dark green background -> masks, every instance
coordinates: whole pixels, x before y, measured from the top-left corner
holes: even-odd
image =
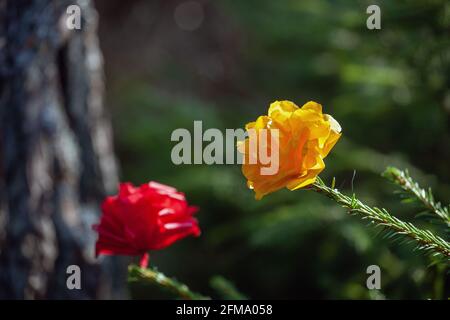
[[[138,184],[153,180],[172,185],[185,192],[190,203],[200,206],[198,217],[203,233],[200,238],[188,238],[162,251],[151,253],[151,263],[165,273],[186,283],[194,290],[216,297],[224,296],[210,287],[210,278],[222,274],[249,298],[327,298],[360,299],[447,298],[446,268],[431,264],[431,259],[413,251],[413,247],[392,242],[378,235],[380,229],[369,226],[358,218],[348,216],[345,211],[324,197],[307,191],[279,191],[257,202],[246,186],[238,165],[173,165],[170,158],[172,131],[177,128],[193,129],[193,120],[203,120],[203,128],[239,128],[266,112],[271,101],[288,98],[300,105],[310,100],[318,101],[343,127],[343,136],[326,161],[327,167],[320,176],[328,182],[335,176],[339,188],[350,194],[354,169],[353,190],[359,198],[369,204],[384,207],[400,218],[428,228],[433,226],[414,218],[418,210],[413,205],[401,204],[392,191],[396,188],[379,175],[389,164],[407,169],[425,186],[432,186],[436,197],[446,203],[450,202],[450,132],[449,47],[450,5],[449,1],[390,1],[258,0],[202,1],[205,16],[202,25],[195,31],[181,30],[174,21],[174,9],[183,1],[125,1],[97,0],[96,4],[100,14],[100,39],[106,66],[106,103],[112,114],[116,148],[122,171],[120,179]],[[382,272],[382,290],[369,292],[366,287],[366,267],[372,264],[380,265]],[[366,29],[366,7],[377,3],[382,9],[382,30]],[[133,297],[160,298],[169,296],[151,286],[136,284],[130,286]]]

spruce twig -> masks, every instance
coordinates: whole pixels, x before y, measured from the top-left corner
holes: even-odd
[[[155,284],[160,287],[171,292],[178,297],[182,299],[189,300],[208,300],[211,298],[194,292],[189,289],[188,286],[172,278],[167,277],[162,273],[152,268],[142,268],[136,265],[131,265],[128,267],[129,277],[132,278],[142,280]]]
[[[371,223],[385,227],[389,231],[388,236],[389,238],[397,236],[404,236],[412,240],[418,244],[417,249],[430,253],[437,256],[445,257],[447,260],[450,259],[450,244],[446,241],[428,230],[419,229],[409,222],[405,222],[393,216],[383,208],[371,207],[363,203],[356,198],[355,194],[351,197],[343,194],[336,189],[326,186],[324,182],[318,177],[315,183],[312,184],[311,189],[319,193],[323,194],[332,199],[348,210],[350,214],[355,214],[360,216],[364,219],[368,219]]]
[[[413,197],[420,202],[425,209],[435,215],[446,223],[447,227],[450,227],[450,218],[449,207],[442,206],[440,202],[435,201],[430,187],[428,191],[420,187],[420,185],[412,179],[407,170],[404,171],[394,167],[388,167],[383,174],[383,178],[384,177],[401,187],[407,194]]]
[[[249,300],[247,299],[249,298],[240,292],[238,290],[233,283],[221,276],[214,276],[210,281],[210,285],[220,294],[222,299],[227,300]]]

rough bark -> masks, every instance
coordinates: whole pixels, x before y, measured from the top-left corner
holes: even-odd
[[[113,191],[117,181],[117,172],[112,148],[111,129],[102,104],[103,86],[102,57],[98,46],[96,33],[97,15],[90,1],[38,0],[0,0],[0,250],[0,298],[23,299],[98,298],[123,297],[123,264],[114,259],[106,260],[100,266],[94,256],[94,245],[96,237],[90,226],[98,220],[100,202],[105,195]],[[81,30],[69,30],[66,26],[66,8],[72,4],[80,5],[82,16]],[[68,276],[66,272],[68,265],[78,265],[81,269],[81,290],[69,290],[65,284]]]

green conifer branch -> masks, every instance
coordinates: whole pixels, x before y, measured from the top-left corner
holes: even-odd
[[[209,300],[210,298],[194,292],[189,289],[188,286],[172,278],[166,276],[162,273],[152,268],[142,268],[136,265],[129,265],[128,270],[129,278],[142,280],[156,285],[166,290],[172,292],[176,296],[182,299],[189,300]]]
[[[233,283],[221,276],[213,276],[215,277],[211,278],[210,283],[211,287],[215,289],[221,296],[222,299],[227,300],[245,300],[249,299],[245,295],[238,291],[238,290]]]
[[[350,214],[356,214],[360,216],[364,219],[368,219],[372,223],[385,227],[391,232],[390,236],[404,236],[414,241],[418,244],[417,248],[435,255],[445,257],[447,260],[450,259],[450,244],[443,239],[429,231],[420,229],[408,222],[405,222],[393,216],[383,208],[371,207],[363,203],[354,196],[350,197],[341,193],[337,189],[326,186],[324,182],[318,177],[315,183],[311,184],[311,189],[332,199],[348,210]]]
[[[450,227],[450,215],[448,207],[443,207],[440,202],[435,201],[430,187],[428,191],[420,187],[420,185],[411,178],[407,170],[404,171],[394,167],[388,167],[383,174],[384,177],[401,187],[407,194],[413,197],[421,203],[426,210],[434,214],[445,222],[448,227]]]

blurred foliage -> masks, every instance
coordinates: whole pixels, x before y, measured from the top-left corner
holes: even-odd
[[[328,182],[336,176],[336,187],[355,193],[364,202],[386,208],[395,215],[407,221],[414,219],[414,209],[400,202],[392,193],[395,188],[379,175],[389,165],[405,168],[423,185],[433,187],[436,198],[446,204],[450,203],[450,132],[449,47],[450,3],[443,0],[361,1],[327,0],[258,0],[202,1],[205,9],[203,25],[193,32],[178,29],[173,20],[173,10],[180,1],[161,1],[130,1],[128,10],[117,9],[118,1],[99,1],[101,41],[105,56],[107,76],[107,103],[112,108],[116,148],[122,169],[122,179],[138,183],[154,180],[175,186],[186,193],[189,201],[201,207],[198,216],[203,233],[200,238],[184,240],[163,251],[152,253],[150,263],[187,284],[194,290],[215,298],[223,297],[216,292],[218,274],[230,280],[248,298],[307,298],[370,299],[445,298],[449,296],[448,270],[441,265],[432,265],[430,259],[377,235],[378,231],[355,218],[349,217],[344,210],[319,195],[303,191],[291,192],[284,190],[255,201],[237,165],[174,165],[169,158],[174,143],[170,141],[171,132],[178,127],[193,130],[193,120],[203,120],[203,128],[239,128],[267,111],[268,104],[277,99],[289,99],[301,105],[309,100],[319,101],[341,124],[345,133],[326,161],[327,167],[321,176]],[[366,289],[366,267],[373,264],[380,265],[382,272],[382,289],[376,292]],[[366,29],[366,7],[371,4],[379,4],[382,11],[382,30]],[[130,284],[132,296],[142,298],[164,298],[157,289],[140,284]]]

